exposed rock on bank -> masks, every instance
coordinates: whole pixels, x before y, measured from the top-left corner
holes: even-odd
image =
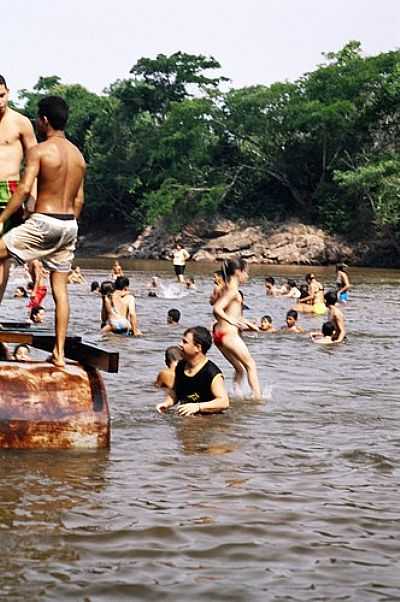
[[[183,229],[179,236],[168,234],[163,226],[149,226],[133,241],[125,236],[123,244],[107,253],[120,257],[128,257],[134,259],[169,259],[176,240],[181,242],[191,254],[194,261],[216,261],[240,255],[251,263],[272,264],[301,264],[305,265],[330,264],[341,261],[347,261],[353,264],[360,262],[360,249],[356,249],[338,237],[330,235],[316,227],[292,222],[279,225],[256,225],[241,221],[235,222],[225,219],[216,219],[211,222],[199,220]],[[80,249],[81,255],[90,250],[90,240],[83,240]]]

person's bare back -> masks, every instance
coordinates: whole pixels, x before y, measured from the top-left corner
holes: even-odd
[[[38,189],[36,206],[35,211],[42,213],[53,213],[64,214],[73,213],[77,217],[78,208],[76,204],[86,167],[84,159],[79,150],[62,135],[55,134],[47,140],[36,147],[37,159],[40,164],[38,178]]]

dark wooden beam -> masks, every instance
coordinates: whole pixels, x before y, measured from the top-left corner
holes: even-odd
[[[65,357],[78,362],[84,366],[90,366],[107,372],[114,373],[118,372],[119,364],[119,353],[105,350],[92,343],[86,342],[82,342],[82,338],[78,336],[66,337],[65,348]],[[9,343],[26,344],[44,351],[51,353],[54,347],[55,337],[45,330],[39,331],[33,328],[24,330],[0,330],[0,342],[5,343]]]

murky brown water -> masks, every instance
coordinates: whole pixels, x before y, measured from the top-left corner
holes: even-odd
[[[174,415],[160,416],[153,410],[161,395],[151,386],[167,345],[176,342],[186,325],[210,324],[208,267],[197,268],[199,290],[179,300],[147,299],[144,286],[152,273],[170,271],[168,264],[130,264],[131,283],[138,295],[137,304],[143,339],[109,337],[104,345],[121,351],[120,375],[106,375],[112,414],[112,447],[107,453],[19,453],[0,450],[0,600],[177,601],[387,601],[400,600],[400,474],[398,464],[400,451],[399,318],[400,271],[351,270],[355,286],[346,311],[349,342],[332,349],[322,349],[301,336],[250,336],[247,341],[255,357],[269,401],[263,404],[235,401],[224,415],[182,419]],[[298,276],[308,270],[276,267],[251,269],[252,279],[244,290],[251,318],[270,312],[276,325],[282,324],[289,301],[265,298],[261,278],[268,274]],[[73,312],[70,329],[98,342],[99,300],[77,285],[71,287]],[[19,319],[25,315],[23,302],[11,299],[12,285],[2,308],[2,316]],[[182,327],[173,331],[165,326],[166,311],[173,306],[183,311]],[[106,277],[105,264],[90,262],[85,272],[89,281]],[[213,348],[209,356],[224,369],[229,386],[233,371]],[[315,270],[326,284],[334,282],[333,269]],[[308,330],[321,324],[319,318],[301,318],[301,322]],[[13,273],[14,285],[20,275]]]

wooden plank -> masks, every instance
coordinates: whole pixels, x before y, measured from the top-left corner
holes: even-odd
[[[66,337],[65,348],[65,357],[78,362],[84,366],[90,366],[107,372],[114,373],[118,372],[119,364],[119,352],[111,352],[98,347],[97,345],[87,342],[82,342],[82,338],[78,336]],[[49,334],[45,331],[41,332],[33,329],[30,331],[12,331],[0,330],[0,342],[7,343],[11,343],[26,344],[44,351],[51,353],[54,347],[55,337]]]
[[[2,321],[0,324],[0,329],[5,330],[13,330],[28,329],[32,327],[32,323],[28,321],[24,322],[10,321]]]

